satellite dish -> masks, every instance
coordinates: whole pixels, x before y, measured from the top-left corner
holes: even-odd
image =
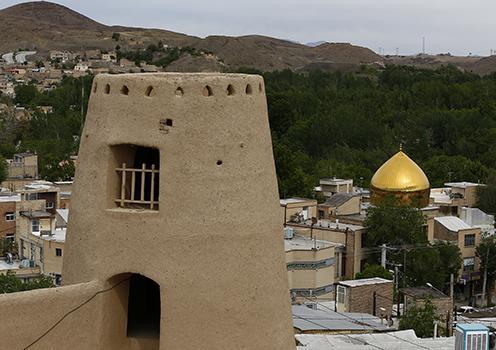
[[[316,224],[318,221],[316,217],[312,217],[311,219],[313,224]]]

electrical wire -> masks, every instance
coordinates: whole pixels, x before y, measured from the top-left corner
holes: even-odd
[[[26,347],[22,349],[25,350],[29,348],[39,341],[40,340],[50,332],[70,314],[77,310],[83,306],[88,303],[99,294],[107,292],[115,288],[121,284],[122,283],[130,279],[132,277],[128,277],[115,285],[107,289],[96,292],[94,295],[84,302],[70,311],[65,314],[62,318],[57,321],[54,325],[38,338]]]
[[[431,350],[431,349],[415,343],[402,338],[396,336],[389,332],[385,332],[387,333],[382,333],[394,338],[398,340],[404,341],[408,343],[419,347],[427,350]],[[339,314],[356,322],[360,322],[350,316],[346,315],[347,314],[337,312]],[[335,311],[324,305],[321,305],[322,307],[334,312],[335,312]],[[368,325],[372,328],[379,330],[379,328],[378,328],[373,325]]]
[[[350,336],[349,334],[343,333],[344,334],[339,334],[345,336],[355,341],[358,341],[363,343],[363,345],[368,345],[378,349],[385,350],[387,349],[383,348],[382,348],[373,344],[368,343],[367,341]],[[312,320],[293,314],[293,317],[303,320],[328,330],[332,331],[333,330],[329,328]]]

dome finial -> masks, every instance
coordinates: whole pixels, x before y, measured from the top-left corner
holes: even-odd
[[[399,150],[402,151],[402,143],[400,143],[400,145]]]

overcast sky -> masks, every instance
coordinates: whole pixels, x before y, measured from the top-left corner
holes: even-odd
[[[216,0],[83,0],[52,0],[103,24],[150,28],[158,28],[200,37],[215,35],[238,36],[256,34],[306,43],[320,41],[349,43],[369,48],[377,53],[408,55],[423,52],[425,37],[425,52],[431,54],[448,53],[459,56],[476,55],[486,56],[496,49],[495,24],[496,0],[463,1],[459,0],[321,0],[262,0],[238,1]],[[0,9],[26,1],[0,0]]]

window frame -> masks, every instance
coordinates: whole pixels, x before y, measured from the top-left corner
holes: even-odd
[[[475,257],[467,257],[463,259],[463,270],[464,272],[469,271],[473,271],[475,267]]]
[[[6,212],[6,221],[9,222],[15,221],[15,210],[14,212],[10,211],[8,212]]]
[[[40,233],[41,229],[41,220],[39,219],[32,219],[31,222],[31,233]],[[35,228],[36,227],[39,229],[35,230]],[[37,225],[36,223],[37,221]]]
[[[62,248],[55,248],[55,256],[58,257],[62,257]]]
[[[465,234],[464,239],[464,246],[467,247],[471,246],[475,246],[475,241],[476,235],[474,234]]]

